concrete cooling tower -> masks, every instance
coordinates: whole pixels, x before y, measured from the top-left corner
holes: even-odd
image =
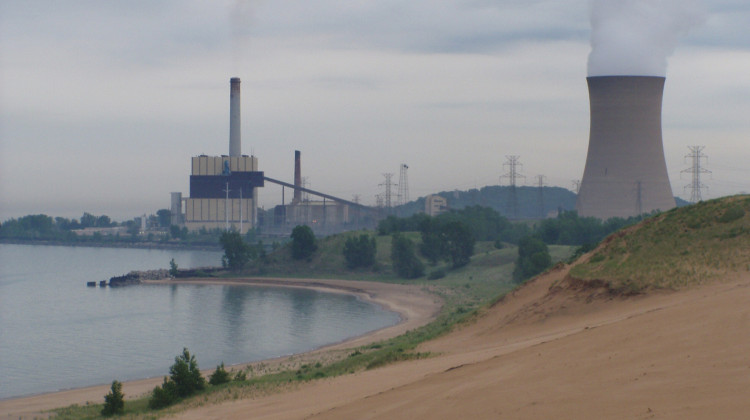
[[[662,141],[661,118],[662,98],[665,78],[653,76],[594,76],[587,78],[590,102],[590,136],[587,157],[576,206],[579,215],[596,217],[605,220],[612,217],[630,217],[657,210],[665,211],[676,206],[668,177]]]

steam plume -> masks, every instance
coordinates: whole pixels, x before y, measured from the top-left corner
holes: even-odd
[[[623,75],[666,76],[667,58],[676,48],[678,40],[692,28],[703,22],[705,13],[697,0],[593,0],[591,18],[592,26],[592,50],[589,56],[588,69],[588,76]]]

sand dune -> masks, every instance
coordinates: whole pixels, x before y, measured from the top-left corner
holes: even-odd
[[[469,418],[577,419],[588,418],[666,419],[747,418],[750,406],[750,275],[738,280],[676,292],[662,292],[630,297],[615,297],[597,289],[577,290],[564,283],[565,268],[539,278],[502,300],[475,322],[436,341],[425,344],[420,350],[439,353],[439,357],[402,363],[362,373],[311,383],[281,394],[199,408],[177,416],[182,419],[256,418],[261,419],[446,419]]]

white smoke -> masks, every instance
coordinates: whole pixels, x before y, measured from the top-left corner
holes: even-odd
[[[672,54],[677,45],[679,39],[691,29],[705,20],[705,13],[698,0],[593,0],[591,13],[592,35],[591,40],[592,50],[589,56],[588,76],[627,75],[666,76],[667,56]]]

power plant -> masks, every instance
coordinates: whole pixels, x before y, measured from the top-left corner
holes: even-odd
[[[665,78],[654,76],[592,76],[587,78],[590,104],[590,135],[586,163],[575,208],[580,216],[591,216],[605,220],[612,217],[631,217],[658,210],[666,211],[676,206],[668,177],[662,139],[661,117],[662,101]]]
[[[229,154],[220,156],[199,155],[191,158],[190,195],[185,199],[180,192],[171,192],[171,224],[183,226],[192,231],[204,229],[234,230],[244,233],[261,225],[258,215],[257,189],[265,186],[265,181],[281,185],[283,198],[284,188],[291,188],[294,194],[290,204],[283,203],[275,208],[271,220],[263,220],[267,232],[284,232],[299,224],[307,224],[317,231],[328,232],[339,231],[350,222],[360,226],[363,221],[373,223],[371,213],[375,210],[363,205],[306,188],[302,185],[301,166],[301,151],[295,151],[294,172],[294,183],[290,184],[265,176],[263,172],[258,170],[258,159],[254,156],[243,155],[241,151],[240,112],[241,95],[239,78],[231,78],[230,83],[230,115]],[[302,197],[302,193],[322,197],[318,202]],[[365,210],[369,214],[360,216],[360,210]]]
[[[229,155],[215,156],[200,155],[191,158],[190,197],[183,200],[179,192],[171,194],[171,202],[172,224],[183,225],[192,231],[202,229],[235,229],[243,234],[257,225],[257,188],[264,187],[264,173],[258,170],[258,158],[241,154],[240,112],[240,78],[231,78],[230,83],[230,124]],[[185,205],[184,214],[182,208],[183,201]]]

